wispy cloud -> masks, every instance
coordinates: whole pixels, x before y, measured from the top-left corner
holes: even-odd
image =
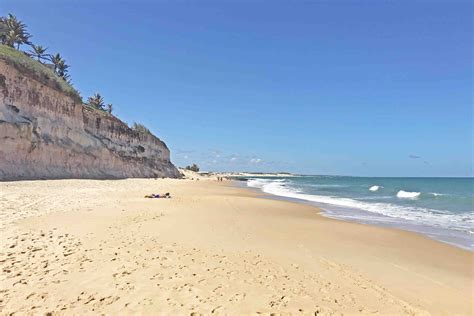
[[[424,158],[418,155],[412,154],[411,154],[407,156],[409,157],[407,158],[414,159],[421,159]],[[423,160],[423,163],[427,165],[431,165],[430,164],[427,160]]]
[[[195,150],[191,150],[177,149],[176,152],[178,154],[190,154],[195,152]]]
[[[175,155],[174,162],[180,165],[186,165],[192,163],[196,163],[200,166],[202,170],[225,171],[240,171],[244,170],[265,171],[269,171],[276,170],[280,171],[288,167],[288,163],[281,161],[266,160],[253,152],[252,154],[232,152],[230,153],[220,149],[214,148],[210,148],[206,150],[198,150],[178,149],[174,151]]]

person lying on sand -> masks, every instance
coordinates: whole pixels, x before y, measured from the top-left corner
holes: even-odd
[[[145,195],[145,198],[171,198],[171,197],[170,193],[166,193],[164,194],[155,194]]]

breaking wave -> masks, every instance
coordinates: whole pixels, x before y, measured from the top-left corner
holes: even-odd
[[[400,198],[415,199],[419,197],[421,193],[419,192],[410,192],[402,190],[401,190],[397,193],[397,197]]]
[[[361,214],[356,212],[351,213],[350,210],[361,210],[376,215],[373,219],[377,221],[384,221],[383,216],[391,218],[388,222],[400,221],[405,223],[407,222],[453,230],[465,232],[472,232],[474,225],[474,214],[454,214],[448,211],[430,209],[428,208],[377,202],[367,202],[367,200],[358,200],[349,198],[308,194],[297,188],[293,187],[291,183],[284,179],[249,179],[247,183],[248,187],[258,188],[264,192],[269,194],[313,202],[345,208],[347,210],[334,217],[347,218],[356,218]],[[396,196],[405,199],[415,199],[420,196],[420,192],[411,192],[400,190]]]
[[[375,192],[379,190],[380,188],[380,186],[376,185],[372,186],[369,188],[369,191]]]

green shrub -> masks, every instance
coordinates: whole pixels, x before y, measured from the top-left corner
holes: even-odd
[[[143,134],[152,134],[148,128],[147,128],[142,124],[134,122],[131,128],[136,131]]]

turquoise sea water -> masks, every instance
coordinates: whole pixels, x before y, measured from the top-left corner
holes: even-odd
[[[316,205],[323,209],[326,216],[336,218],[399,228],[422,233],[438,240],[456,245],[465,249],[474,250],[474,178],[399,178],[324,176],[300,176],[296,177],[267,178],[263,177],[245,179],[249,187],[257,188],[267,193]]]

